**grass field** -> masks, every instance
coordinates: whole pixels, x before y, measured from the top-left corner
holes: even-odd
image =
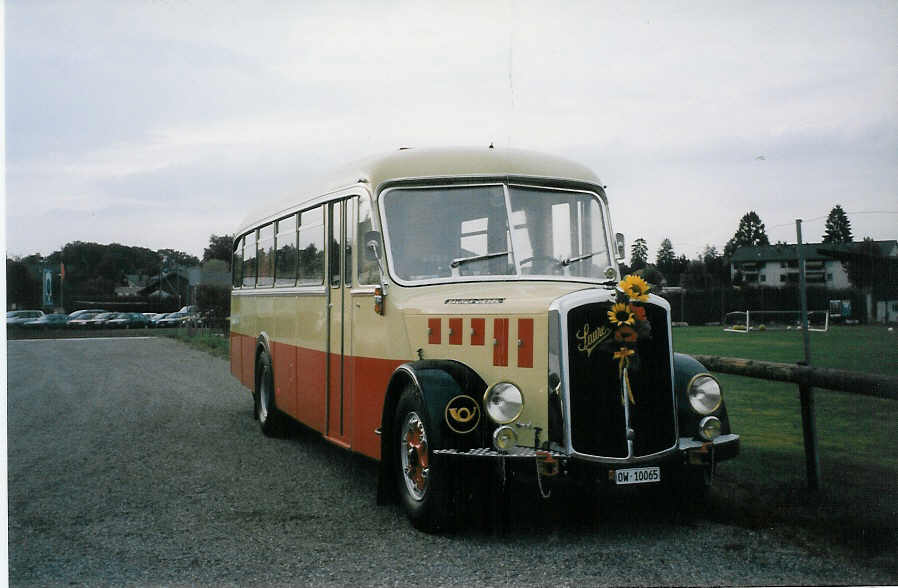
[[[226,335],[209,333],[199,328],[195,334],[189,334],[187,328],[183,328],[159,331],[162,336],[167,336],[180,341],[198,349],[205,351],[217,357],[225,359],[229,359],[229,339]]]
[[[807,494],[802,429],[797,385],[719,374],[733,429],[741,436],[742,455],[721,467],[723,486],[739,492],[756,514],[793,520],[798,518],[873,552],[895,544],[898,533],[898,402],[818,389],[815,394],[822,490],[817,496]],[[823,333],[811,332],[811,365],[898,376],[898,333],[882,327],[837,327]],[[737,357],[793,363],[803,358],[803,345],[800,331],[770,331],[745,334],[724,332],[720,327],[689,327],[674,329],[674,347],[677,352]]]

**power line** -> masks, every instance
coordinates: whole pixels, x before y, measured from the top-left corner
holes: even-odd
[[[845,215],[880,214],[889,214],[898,215],[898,211],[888,211],[877,210],[873,211],[846,211]],[[829,214],[808,219],[800,219],[806,223],[813,222],[828,218]],[[789,222],[770,226],[771,229],[785,227],[794,225],[794,220]]]

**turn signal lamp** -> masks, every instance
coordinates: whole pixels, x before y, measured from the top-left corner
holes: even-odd
[[[517,442],[517,436],[514,430],[508,425],[497,428],[493,434],[493,442],[494,448],[500,451],[507,451],[513,448]]]
[[[711,441],[721,435],[721,422],[717,417],[709,416],[701,420],[699,427],[700,436],[707,441]]]
[[[374,309],[377,314],[382,315],[384,314],[384,303],[383,290],[379,286],[375,288],[374,295]]]

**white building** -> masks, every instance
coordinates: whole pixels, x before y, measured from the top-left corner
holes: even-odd
[[[731,277],[735,280],[739,275],[744,285],[755,286],[781,287],[799,282],[797,245],[772,245],[752,247],[742,247],[736,250],[731,259]],[[819,243],[802,244],[802,248],[806,264],[806,280],[809,285],[824,286],[829,289],[847,289],[852,287],[846,269],[841,261],[829,252],[852,252],[860,246],[859,242],[843,244]],[[898,258],[898,240],[876,241],[883,256]]]

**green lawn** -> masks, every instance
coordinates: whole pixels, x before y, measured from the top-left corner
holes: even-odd
[[[742,455],[721,467],[723,482],[743,490],[743,496],[757,507],[792,518],[797,513],[800,518],[809,518],[832,532],[849,527],[889,529],[894,542],[894,532],[898,527],[898,402],[824,390],[815,390],[819,452],[823,489],[818,497],[810,497],[804,491],[806,480],[799,397],[797,385],[720,374],[716,374],[722,384],[733,430],[741,436]],[[824,333],[811,332],[811,364],[817,366],[898,376],[898,331],[889,332],[885,327],[835,327]],[[720,327],[688,327],[674,329],[674,350],[685,353],[726,356],[792,363],[803,358],[802,333],[794,331],[770,331],[745,334],[724,332]]]
[[[198,329],[191,335],[186,328],[179,328],[162,331],[160,334],[180,341],[190,346],[207,352],[217,357],[225,359],[229,359],[229,339],[226,335],[219,333],[212,333],[210,330]]]

